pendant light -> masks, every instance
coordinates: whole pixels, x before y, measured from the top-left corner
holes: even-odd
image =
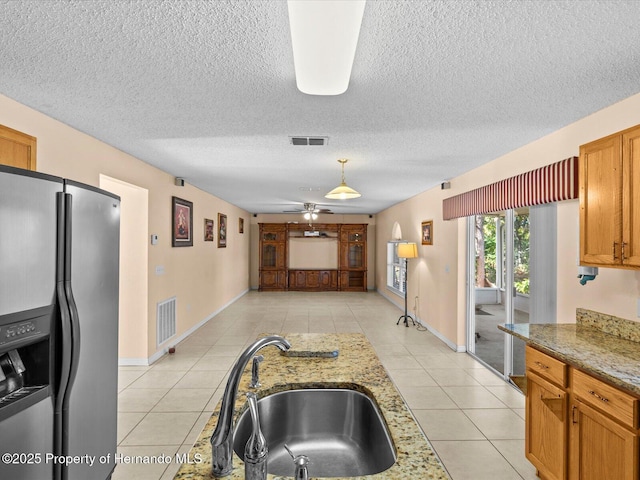
[[[337,160],[342,166],[342,180],[340,185],[329,192],[325,196],[325,198],[334,199],[352,199],[357,198],[361,196],[361,194],[347,185],[345,181],[344,170],[344,166],[346,162],[347,164],[348,159],[339,159]]]

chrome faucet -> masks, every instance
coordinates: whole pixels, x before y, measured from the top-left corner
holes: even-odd
[[[232,430],[234,405],[241,376],[250,359],[261,349],[270,345],[275,345],[283,351],[287,351],[292,346],[286,339],[280,336],[274,335],[259,339],[247,348],[240,356],[232,368],[223,396],[217,424],[210,440],[212,448],[212,474],[217,477],[222,477],[230,474],[232,469],[233,449],[232,451],[233,437]]]

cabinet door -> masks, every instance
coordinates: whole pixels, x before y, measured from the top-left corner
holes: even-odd
[[[569,467],[571,480],[638,480],[638,436],[582,402],[574,401],[572,407],[571,434],[571,458]]]
[[[264,270],[260,272],[260,290],[284,290],[286,282],[285,281],[285,271],[269,270]]]
[[[622,139],[623,161],[623,233],[621,257],[623,265],[632,266],[640,266],[640,126],[624,133]]]
[[[36,138],[4,126],[0,125],[0,164],[36,171]]]
[[[567,403],[567,393],[538,376],[532,373],[527,373],[527,382],[525,437],[525,451],[527,459],[535,466],[540,473],[541,478],[552,480],[563,480],[567,478],[567,430],[566,425]]]
[[[284,244],[277,242],[262,242],[262,254],[261,259],[262,261],[261,268],[284,269]]]
[[[622,204],[622,144],[621,135],[612,135],[580,147],[579,181],[580,185],[580,262],[586,265],[621,265],[622,220],[621,216]]]

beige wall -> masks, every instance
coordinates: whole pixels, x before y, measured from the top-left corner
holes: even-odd
[[[129,363],[143,363],[158,357],[164,349],[157,349],[155,321],[157,303],[176,295],[178,308],[177,336],[179,337],[210,317],[249,289],[249,255],[250,235],[246,226],[244,235],[238,234],[238,218],[243,217],[248,227],[249,213],[190,185],[176,187],[172,176],[100,141],[10,99],[0,95],[0,123],[9,127],[37,137],[38,171],[68,178],[95,186],[100,186],[100,174],[148,190],[148,227],[144,235],[157,234],[160,242],[155,246],[149,245],[146,265],[148,277],[148,292],[147,307],[148,325],[146,339],[135,335],[120,340],[124,352],[144,352],[142,357],[126,358]],[[171,248],[171,196],[178,196],[194,203],[194,247]],[[227,214],[228,228],[227,248],[217,248],[214,242],[203,242],[204,217],[213,219],[218,227],[217,212]],[[121,276],[128,276],[130,265],[123,265]],[[164,274],[156,275],[157,266],[164,267]]]
[[[445,338],[451,346],[463,347],[465,342],[465,268],[465,240],[466,224],[464,220],[442,221],[442,199],[579,154],[580,145],[640,123],[640,93],[611,106],[456,178],[451,179],[451,190],[432,189],[377,214],[376,284],[379,291],[403,308],[403,299],[386,289],[386,256],[385,245],[391,238],[391,230],[395,221],[400,224],[404,239],[420,243],[419,229],[421,221],[434,219],[434,246],[419,246],[419,260],[410,261],[408,281],[409,308],[412,309],[414,296],[418,296],[418,316]],[[577,281],[578,231],[578,200],[558,203],[558,267],[557,272],[558,294],[557,321],[564,323],[575,322],[575,307],[583,307],[637,321],[637,300],[640,296],[640,271],[601,268],[599,277],[582,287]]]

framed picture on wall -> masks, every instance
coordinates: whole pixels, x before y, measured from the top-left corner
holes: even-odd
[[[172,247],[180,247],[193,246],[193,233],[192,229],[193,223],[193,203],[183,199],[174,196],[172,199]]]
[[[434,221],[431,220],[422,222],[421,226],[422,238],[422,245],[433,245],[433,222]]]
[[[242,234],[244,233],[244,220],[243,218],[239,218],[239,233]]]
[[[225,248],[227,243],[227,216],[224,214],[218,213],[219,234],[218,237],[218,248]]]
[[[213,242],[214,238],[214,220],[205,218],[204,221],[204,241],[207,242]]]

